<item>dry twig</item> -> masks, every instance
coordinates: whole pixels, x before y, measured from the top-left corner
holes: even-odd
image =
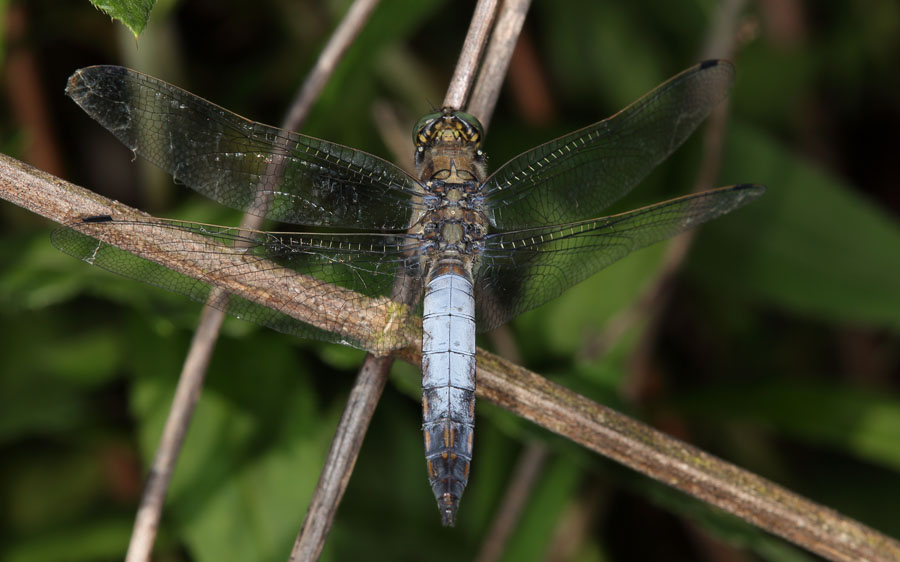
[[[474,89],[466,110],[478,119],[487,131],[515,47],[530,5],[530,0],[507,0],[503,3],[488,44]]]
[[[368,354],[349,396],[314,494],[288,560],[295,561],[317,560],[320,556],[340,502],[349,480],[378,400],[384,388],[393,362],[391,357],[376,358]]]
[[[485,46],[496,15],[498,0],[479,0],[477,5],[452,78],[442,106],[460,109],[465,107],[475,78],[475,73],[478,68],[483,55]]]

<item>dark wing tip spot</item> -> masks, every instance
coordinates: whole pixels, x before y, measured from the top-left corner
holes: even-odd
[[[699,66],[701,70],[703,70],[719,65],[722,61],[715,59],[706,60],[701,62]]]

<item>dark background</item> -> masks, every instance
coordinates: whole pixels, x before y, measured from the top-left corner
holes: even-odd
[[[763,200],[702,228],[666,300],[636,320],[603,354],[604,328],[657,279],[666,244],[641,251],[514,322],[507,331],[525,366],[893,536],[900,536],[897,500],[900,495],[900,247],[897,131],[900,126],[900,6],[893,0],[832,2],[752,1],[739,21],[738,73],[718,185],[751,182],[769,186]],[[54,225],[9,204],[0,204],[0,559],[9,561],[116,560],[123,558],[145,468],[152,455],[200,308],[177,296],[103,272],[56,252],[47,240]],[[442,529],[423,467],[417,368],[398,364],[378,409],[324,555],[327,560],[469,560],[478,552],[523,450],[543,446],[546,461],[504,555],[507,560],[815,560],[804,552],[480,401],[473,473],[455,530]],[[118,63],[158,76],[249,118],[277,124],[347,2],[190,0],[160,3],[139,40],[85,2],[5,2],[0,74],[0,144],[4,153],[159,216],[235,225],[239,216],[173,185],[165,175],[138,161],[62,94],[66,79],[77,67]],[[157,550],[158,560],[286,560],[362,352],[293,338],[228,319],[170,493]],[[715,2],[615,1],[556,2],[535,0],[485,144],[493,166],[540,142],[612,114],[675,73],[697,62],[713,25]],[[304,132],[406,163],[411,159],[410,129],[417,118],[441,103],[474,3],[402,0],[381,5],[314,108]],[[698,133],[614,211],[688,193],[696,181],[702,148]],[[483,338],[482,346],[506,350],[501,339]]]

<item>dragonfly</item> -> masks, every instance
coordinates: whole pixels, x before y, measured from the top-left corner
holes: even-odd
[[[475,117],[450,106],[422,117],[413,129],[415,175],[373,154],[251,121],[168,83],[119,66],[97,66],[80,69],[69,78],[66,92],[80,107],[138,155],[169,172],[176,181],[218,202],[276,222],[303,225],[304,232],[251,230],[153,218],[136,220],[102,216],[79,217],[53,233],[51,242],[62,251],[116,273],[206,301],[213,285],[279,283],[297,277],[315,285],[315,294],[277,302],[234,296],[215,305],[231,314],[291,334],[347,344],[385,355],[409,343],[409,326],[421,327],[423,429],[427,473],[444,525],[452,526],[469,476],[473,450],[476,374],[476,332],[492,329],[548,301],[631,252],[732,211],[764,194],[764,187],[747,183],[692,194],[606,217],[601,212],[626,194],[684,141],[729,92],[735,78],[732,63],[711,59],[679,73],[613,116],[525,151],[488,174],[483,128]],[[367,313],[381,317],[403,310],[373,334],[350,330]],[[167,268],[167,257],[176,252],[194,268],[193,276]],[[111,235],[135,234],[140,242],[112,244]],[[304,306],[303,321],[291,314],[293,306]]]

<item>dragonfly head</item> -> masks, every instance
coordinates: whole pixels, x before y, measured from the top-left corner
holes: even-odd
[[[483,136],[483,127],[477,119],[470,114],[445,107],[441,111],[426,115],[417,122],[413,131],[413,138],[416,148],[415,158],[418,169],[433,168],[433,173],[445,169],[451,169],[443,162],[434,162],[429,166],[429,161],[442,161],[453,155],[462,161],[468,159],[476,166],[481,166],[484,160],[484,155],[481,149],[481,143]]]
[[[446,107],[440,111],[426,115],[417,122],[413,130],[413,139],[417,149],[420,147],[425,148],[439,141],[444,142],[451,142],[468,146],[475,150],[480,149],[483,132],[483,128],[479,121],[472,115]]]

